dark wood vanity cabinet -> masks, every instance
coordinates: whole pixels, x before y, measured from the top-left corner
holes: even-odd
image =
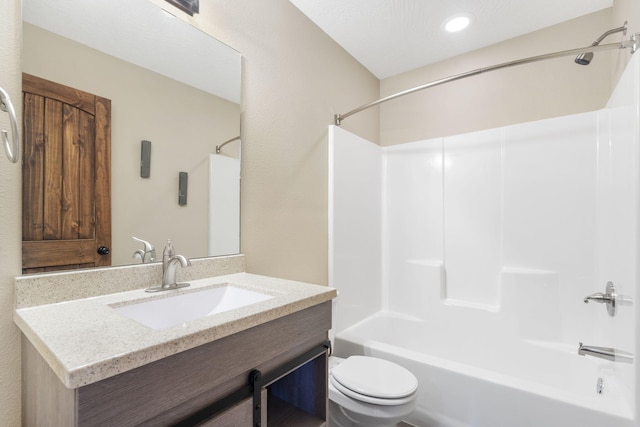
[[[184,421],[210,407],[223,408],[200,426],[254,426],[254,398],[250,397],[228,405],[229,395],[237,395],[247,387],[250,376],[257,370],[269,378],[269,373],[282,371],[282,367],[292,366],[290,370],[261,385],[259,392],[261,427],[290,425],[316,427],[325,426],[327,417],[327,351],[305,359],[306,355],[327,343],[327,333],[331,326],[331,302],[320,304],[232,335],[162,359],[104,380],[75,389],[66,388],[27,339],[23,337],[23,426],[162,426],[189,425]]]
[[[316,427],[326,426],[327,412],[327,351],[325,353],[308,361],[283,377],[273,382],[266,387],[267,407],[267,425],[274,426]]]

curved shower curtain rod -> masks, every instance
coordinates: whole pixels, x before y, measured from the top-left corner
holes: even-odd
[[[239,140],[240,140],[241,136],[237,136],[226,141],[220,145],[216,146],[216,154],[220,154],[222,148],[226,145],[234,141]]]
[[[601,45],[594,44],[587,47],[580,48],[562,51],[530,57],[481,68],[429,82],[425,84],[393,94],[369,103],[352,110],[344,114],[336,114],[334,117],[334,124],[340,126],[343,120],[355,114],[388,101],[435,86],[477,75],[487,72],[509,67],[545,60],[597,51],[631,48],[631,53],[635,53],[637,46],[637,42],[640,37],[640,33],[634,33],[629,40],[625,40],[620,43],[616,43]]]

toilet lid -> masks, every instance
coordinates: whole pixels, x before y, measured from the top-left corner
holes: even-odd
[[[339,384],[353,393],[379,399],[402,399],[412,395],[417,390],[418,382],[415,376],[408,370],[392,362],[376,358],[364,356],[351,356],[332,369],[332,377]]]

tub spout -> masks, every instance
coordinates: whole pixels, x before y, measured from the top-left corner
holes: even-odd
[[[611,348],[592,346],[586,346],[580,341],[578,350],[578,354],[582,356],[588,355],[604,359],[615,362],[629,363],[633,363],[633,354],[631,353]]]

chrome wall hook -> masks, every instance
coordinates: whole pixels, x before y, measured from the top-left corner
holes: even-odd
[[[15,110],[8,94],[4,89],[0,87],[0,110],[8,113],[12,130],[12,138],[10,139],[7,131],[2,129],[1,133],[5,152],[9,160],[13,163],[17,163],[20,156],[20,136],[18,132],[18,128]]]

